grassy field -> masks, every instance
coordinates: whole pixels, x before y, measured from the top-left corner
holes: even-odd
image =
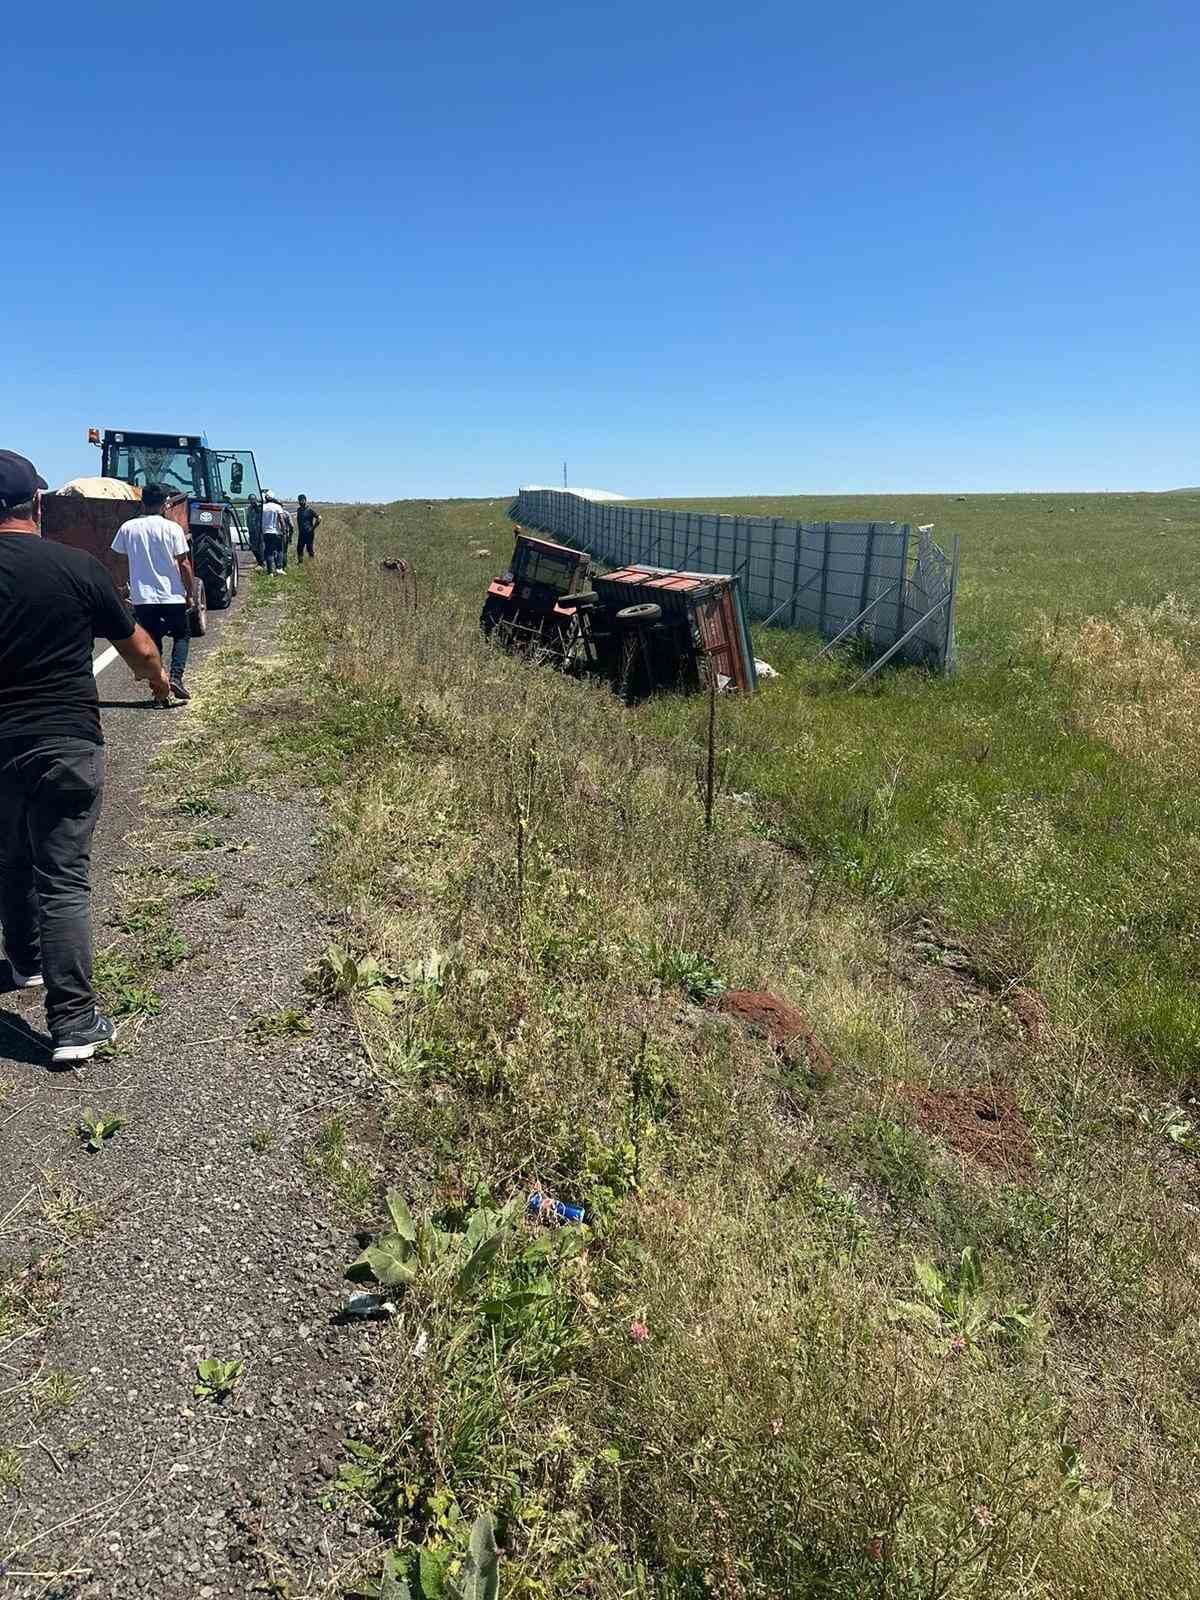
[[[786,673],[786,689],[731,708],[724,725],[734,786],[753,788],[782,837],[836,877],[871,895],[927,908],[970,938],[997,981],[1031,983],[1074,1025],[1087,1024],[1152,1068],[1183,1081],[1193,1074],[1200,1046],[1198,907],[1200,809],[1195,732],[1200,679],[1193,664],[1200,627],[1195,551],[1200,540],[1200,495],[936,497],[703,503],[705,508],[806,517],[883,517],[934,523],[937,536],[963,538],[958,674],[949,684],[899,670],[867,696],[846,694],[847,672],[814,666],[810,641],[782,631],[758,631],[757,649]],[[696,712],[676,703],[650,714],[657,727],[694,732]]]
[[[481,1509],[497,1517],[508,1600],[817,1596],[835,1600],[1078,1600],[1200,1596],[1194,1517],[1200,1493],[1195,1224],[1200,1164],[1188,1041],[1195,1029],[1194,688],[1186,547],[1200,528],[1198,497],[799,502],[823,517],[900,514],[963,533],[962,671],[951,684],[904,671],[853,697],[844,666],[814,666],[812,641],[770,632],[756,646],[784,675],[754,700],[721,705],[725,776],[713,834],[704,833],[696,783],[698,706],[672,697],[628,711],[604,689],[560,678],[483,645],[474,626],[484,585],[510,550],[505,502],[407,503],[330,511],[317,566],[276,586],[290,601],[290,658],[257,675],[252,725],[198,707],[188,769],[199,786],[248,767],[268,782],[321,782],[330,798],[324,869],[344,951],[316,964],[315,990],[350,1004],[377,1076],[379,1113],[339,1143],[340,1191],[364,1229],[413,1232],[397,1314],[372,1347],[390,1397],[383,1413],[358,1424],[334,1492],[363,1507],[413,1594],[441,1594]],[[828,1053],[762,1038],[721,1006],[735,989],[766,990],[803,1008]],[[585,1208],[584,1226],[541,1227],[525,1208],[534,1189]],[[420,579],[415,610],[380,558],[410,558]],[[402,1190],[416,1223],[386,1212],[387,1188]]]

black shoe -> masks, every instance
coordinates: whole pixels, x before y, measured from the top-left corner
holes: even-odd
[[[97,1048],[112,1042],[115,1036],[115,1025],[96,1010],[91,1023],[76,1028],[53,1039],[52,1060],[57,1064],[87,1060],[93,1057]]]
[[[181,679],[173,677],[170,680],[170,688],[173,695],[179,700],[183,702],[189,701],[191,697],[190,693],[184,686]]]

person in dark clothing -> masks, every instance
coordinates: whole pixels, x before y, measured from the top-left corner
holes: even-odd
[[[262,566],[264,562],[262,520],[262,505],[257,496],[252,495],[247,504],[246,514],[248,539],[251,551],[257,565]]]
[[[90,850],[103,790],[103,743],[92,654],[96,636],[109,639],[137,676],[148,681],[158,698],[169,699],[169,684],[157,649],[120,600],[107,570],[88,553],[39,538],[40,492],[46,485],[26,457],[0,450],[0,924],[12,989],[44,988],[54,1062],[84,1061],[114,1036],[113,1024],[99,1013],[91,983]]]
[[[314,542],[316,530],[321,521],[321,516],[308,503],[306,495],[302,494],[298,496],[297,525],[297,563],[302,563],[306,550],[310,559],[315,559]]]

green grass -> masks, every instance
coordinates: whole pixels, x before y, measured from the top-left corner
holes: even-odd
[[[375,1188],[375,1177],[370,1165],[354,1151],[345,1118],[340,1115],[332,1115],[323,1123],[305,1154],[306,1161],[330,1187],[341,1209],[349,1216],[358,1219],[368,1211]]]
[[[1096,712],[1105,662],[1072,650],[1084,618],[1120,618],[1124,607],[1156,608],[1173,595],[1193,610],[1200,602],[1193,552],[1200,533],[1200,493],[1170,494],[752,498],[685,502],[696,509],[814,519],[893,518],[935,525],[935,537],[962,540],[958,673],[947,682],[907,669],[888,673],[871,692],[849,693],[855,667],[816,661],[812,637],[785,630],[755,628],[755,648],[784,674],[755,697],[722,703],[720,732],[729,787],[754,794],[761,823],[829,883],[907,907],[926,908],[969,939],[996,985],[1018,982],[1041,990],[1064,1021],[1091,1027],[1152,1070],[1181,1083],[1192,1073],[1200,1046],[1200,1010],[1193,1000],[1200,974],[1192,877],[1200,867],[1200,781],[1180,783],[1177,768],[1130,754],[1118,725],[1171,684],[1119,684],[1104,714]],[[354,507],[349,519],[380,552],[391,550],[390,522],[405,528],[404,550],[468,625],[491,571],[503,568],[511,545],[503,501]],[[693,747],[701,740],[704,709],[694,701],[665,696],[636,713],[648,731]],[[482,546],[494,557],[482,563],[472,552]]]
[[[1095,944],[1150,822],[1127,796],[1166,792],[1153,745],[1142,760],[1097,717],[1076,645],[1080,621],[1128,598],[1151,605],[1170,581],[1147,547],[1128,548],[1098,502],[1094,591],[1039,599],[1061,622],[1071,696],[1000,570],[1025,539],[1053,589],[1063,560],[998,499],[972,529],[990,590],[955,684],[891,673],[873,696],[850,696],[842,669],[812,667],[813,642],[772,634],[757,645],[786,675],[754,701],[721,703],[731,780],[753,803],[720,796],[714,833],[704,833],[694,778],[697,707],[674,699],[627,711],[606,691],[529,667],[482,644],[475,626],[484,585],[510,554],[504,501],[353,507],[326,516],[320,561],[288,584],[282,661],[262,666],[254,693],[278,738],[265,755],[270,782],[321,781],[327,793],[321,878],[349,955],[375,957],[390,1004],[350,1000],[380,1098],[369,1167],[334,1116],[306,1154],[358,1221],[382,1224],[378,1174],[403,1187],[417,1220],[419,1267],[372,1346],[377,1402],[350,1449],[337,1487],[438,1582],[481,1507],[498,1515],[509,1599],[816,1595],[828,1600],[1128,1600],[1200,1593],[1193,1534],[1200,1400],[1186,1377],[1195,1335],[1192,1211],[1200,1170],[1171,1030],[1135,1041],[1119,1025],[1127,950],[1150,962],[1156,997],[1172,995],[1170,956],[1137,929],[1105,967]],[[1010,1094],[1029,1127],[1029,1160],[987,1172],[914,1116],[914,1095],[982,1088]],[[803,1006],[836,1065],[819,1091],[785,1058],[714,1010],[721,987],[765,987]],[[231,718],[204,724],[203,782],[263,757],[261,731]],[[457,1272],[467,1229],[510,1204],[501,1242],[468,1285]],[[524,1215],[531,1187],[585,1207],[584,1227],[544,1231]],[[377,561],[396,554],[415,561],[422,602],[409,613]],[[1016,1019],[1015,979],[1050,1002],[1036,1043]],[[972,502],[903,507],[943,532]],[[236,697],[246,666],[217,654],[204,671]],[[1187,497],[1140,497],[1120,514],[1148,518]],[[811,515],[860,515],[866,507],[829,500]],[[1065,877],[1056,841],[1084,834]],[[1117,550],[1130,568],[1128,587],[1103,568]],[[968,791],[947,822],[950,782]],[[1108,836],[1108,877],[1092,862]],[[1086,540],[1087,512],[1065,513]]]
[[[812,518],[890,517],[935,525],[935,537],[962,536],[962,576],[958,611],[959,671],[949,683],[904,670],[889,674],[874,693],[848,693],[849,671],[814,663],[810,639],[780,630],[756,630],[755,648],[785,675],[755,699],[723,705],[721,736],[730,749],[729,782],[758,796],[761,812],[781,839],[825,873],[865,894],[930,907],[975,943],[999,980],[1031,983],[1070,1021],[1087,1021],[1151,1068],[1183,1082],[1193,1070],[1200,1043],[1200,1014],[1193,1000],[1200,971],[1193,888],[1171,863],[1193,860],[1200,827],[1200,790],[1106,740],[1104,718],[1088,715],[1091,679],[1104,663],[1071,658],[1070,645],[1081,618],[1121,616],[1121,607],[1155,608],[1173,594],[1194,608],[1200,600],[1192,553],[1200,530],[1200,495],[1038,495],[701,502],[704,509]],[[665,700],[643,713],[650,725],[674,737],[698,740],[702,713],[685,703]],[[1149,684],[1130,690],[1133,702],[1156,690]],[[1038,617],[1059,623],[1043,632]]]

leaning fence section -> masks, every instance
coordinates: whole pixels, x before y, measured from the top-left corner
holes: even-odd
[[[690,572],[739,575],[751,616],[774,625],[813,629],[832,642],[856,634],[867,640],[876,667],[891,659],[918,661],[945,672],[953,668],[953,619],[958,555],[957,542],[949,556],[934,543],[928,531],[893,522],[795,522],[769,517],[745,517],[639,507],[625,502],[595,501],[567,490],[521,489],[512,512],[519,523],[550,533],[614,566],[641,564]]]

